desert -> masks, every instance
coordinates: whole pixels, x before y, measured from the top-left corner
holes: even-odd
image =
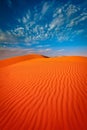
[[[31,55],[28,55],[16,57],[11,58],[3,60],[0,61],[0,130],[87,130],[87,68],[87,57],[76,56],[54,57],[50,58],[43,56],[35,54]]]

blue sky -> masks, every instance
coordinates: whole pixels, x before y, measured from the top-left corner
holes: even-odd
[[[37,53],[51,55],[55,56],[56,55],[87,55],[86,51],[87,47],[87,0],[36,0],[0,0],[0,47],[1,53],[3,53],[7,50],[11,49],[12,50],[18,49],[28,53]],[[5,51],[4,52],[1,50],[5,49]]]

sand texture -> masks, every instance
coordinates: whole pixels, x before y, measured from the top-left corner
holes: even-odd
[[[87,130],[87,58],[85,57],[71,57],[73,56],[65,57],[46,58],[42,56],[33,55],[35,56],[30,55],[30,56],[17,57],[0,61],[0,130]]]

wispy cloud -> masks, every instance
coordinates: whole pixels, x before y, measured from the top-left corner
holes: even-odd
[[[5,42],[5,43],[10,41],[11,43],[12,39],[12,38],[15,39],[13,37],[11,33],[8,31],[5,32],[0,29],[0,42]]]
[[[69,17],[74,14],[80,10],[80,8],[75,6],[75,5],[70,4],[70,6],[69,4],[66,10],[67,16]]]
[[[25,35],[24,30],[24,28],[22,27],[17,27],[19,28],[15,28],[12,32],[15,36],[19,37],[23,37]]]
[[[49,28],[50,30],[55,28],[56,27],[60,27],[64,22],[64,18],[63,14],[60,14],[59,16],[53,19],[49,26],[51,27]]]
[[[1,30],[0,31],[0,43],[6,43],[4,42],[15,43],[23,43],[26,45],[30,45],[34,43],[40,42],[44,40],[54,39],[55,38],[58,42],[71,41],[77,36],[81,34],[82,33],[87,32],[87,31],[86,27],[85,29],[83,24],[84,20],[86,23],[87,19],[87,11],[82,11],[80,7],[72,4],[68,3],[64,5],[58,5],[56,8],[53,3],[45,2],[43,3],[41,8],[42,9],[36,8],[33,10],[29,10],[21,17],[20,17],[17,19],[18,25],[17,25],[13,28],[10,30],[5,31]],[[12,5],[12,2],[13,1],[9,0],[11,3]],[[49,18],[50,20],[47,19]],[[80,25],[81,23],[81,27]],[[41,10],[41,13],[40,11]]]
[[[57,51],[60,52],[64,51],[64,49],[60,49],[60,50]]]
[[[34,51],[31,47],[31,49],[27,49],[15,48],[0,48],[0,59],[3,59],[15,56],[26,55],[27,54],[34,53]]]
[[[27,22],[27,18],[25,17],[23,17],[22,22],[25,23]]]
[[[48,10],[50,6],[48,2],[45,2],[43,5],[41,13],[43,14],[41,15],[45,15],[45,14]]]

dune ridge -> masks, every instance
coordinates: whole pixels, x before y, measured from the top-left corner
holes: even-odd
[[[4,59],[5,60],[0,60],[0,67],[3,67],[14,64],[28,60],[42,58],[47,58],[49,57],[37,54],[30,54],[28,55],[18,56],[10,58]]]
[[[36,60],[27,60],[25,61],[0,68],[0,93],[1,91],[0,98],[0,129],[3,130],[87,130],[87,68],[86,70],[87,64],[87,58],[85,57],[64,57],[56,58],[58,57],[54,58],[40,58]]]

